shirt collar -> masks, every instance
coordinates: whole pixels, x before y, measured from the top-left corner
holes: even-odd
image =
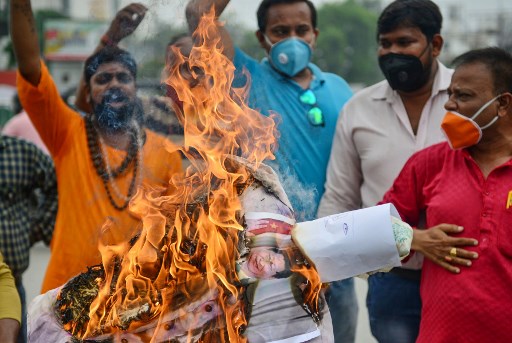
[[[445,92],[448,88],[450,84],[453,71],[445,66],[440,62],[436,59],[438,66],[434,81],[432,88],[432,92],[431,97],[435,96],[442,92]],[[393,101],[393,99],[396,95],[396,91],[391,88],[388,82],[384,82],[382,86],[377,88],[372,95],[372,99],[377,100],[384,100]]]
[[[6,147],[6,143],[5,142],[4,137],[0,132],[0,149],[2,149]]]

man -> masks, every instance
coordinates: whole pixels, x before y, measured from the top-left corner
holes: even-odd
[[[86,98],[94,110],[84,117],[68,107],[61,99],[45,65],[41,61],[30,0],[16,0],[11,2],[10,20],[12,40],[19,67],[18,88],[21,101],[55,161],[58,182],[59,208],[52,244],[52,252],[43,284],[43,292],[65,283],[71,277],[100,262],[99,242],[104,247],[129,240],[139,228],[140,220],[126,209],[139,184],[155,188],[167,186],[171,175],[180,172],[181,160],[177,152],[167,152],[176,149],[171,143],[140,126],[144,116],[136,96],[136,64],[130,54],[116,47],[108,46],[88,58],[84,70],[84,77],[86,84]],[[135,11],[131,15],[131,20],[138,20],[143,13]]]
[[[162,135],[166,136],[174,142],[178,144],[183,141],[183,129],[178,120],[175,113],[175,103],[177,99],[164,96],[140,96],[141,103],[144,110],[144,123],[147,128]],[[147,9],[142,3],[131,3],[118,11],[106,32],[101,39],[95,50],[97,52],[107,46],[117,46],[124,39],[132,34],[140,24],[145,16]],[[86,85],[84,79],[82,79],[76,92],[75,106],[82,111],[87,113],[92,111],[91,104],[87,101],[86,94]],[[169,58],[171,46],[181,47],[188,40],[191,44],[191,39],[188,35],[178,35],[172,38],[167,47],[165,57],[165,63],[169,63]]]
[[[290,263],[281,250],[274,247],[268,246],[266,247],[256,247],[251,249],[247,257],[237,262],[238,275],[241,280],[246,279],[261,279],[284,278],[291,276],[290,267]]]
[[[4,263],[2,255],[0,251],[0,341],[6,343],[15,343],[18,336],[20,326],[21,314],[21,306],[19,297],[15,285],[14,279],[10,271],[8,266]]]
[[[510,342],[512,338],[510,327],[510,313],[512,273],[512,238],[509,231],[512,215],[512,55],[498,47],[468,51],[454,60],[455,70],[448,90],[449,98],[445,105],[447,111],[441,126],[449,141],[432,146],[413,155],[407,162],[390,189],[384,196],[384,201],[393,203],[407,222],[414,226],[420,225],[423,216],[426,230],[414,230],[413,249],[425,255],[421,283],[422,315],[417,343],[437,343],[462,341],[470,343],[489,342]]]
[[[249,106],[266,115],[273,113],[278,114],[280,136],[274,166],[286,180],[282,177],[285,190],[289,196],[298,220],[310,220],[314,218],[325,180],[325,173],[336,122],[339,112],[352,93],[346,82],[339,76],[323,72],[315,65],[309,62],[319,33],[316,23],[316,9],[309,0],[263,0],[257,12],[259,30],[255,34],[261,46],[267,53],[268,57],[259,62],[251,58],[239,49],[234,47],[228,32],[221,28],[223,52],[231,59],[240,75],[245,70],[250,73],[250,83]],[[354,342],[357,316],[357,303],[352,279],[331,284],[331,293],[337,293],[336,302],[329,303],[334,323],[336,342]],[[201,16],[215,6],[215,15],[220,16],[230,0],[192,0],[187,7],[187,18],[191,31],[195,30]],[[245,86],[238,82],[235,86]],[[298,191],[305,188],[310,191]]]
[[[337,126],[327,173],[326,190],[321,201],[318,212],[318,217],[375,205],[390,186],[407,159],[415,152],[444,139],[438,127],[444,115],[443,105],[447,98],[447,92],[452,72],[437,60],[444,42],[441,36],[442,17],[438,7],[431,0],[396,0],[386,7],[378,19],[377,30],[379,64],[386,79],[361,91],[348,102],[340,115]],[[420,270],[395,268],[389,274],[379,273],[370,277],[367,302],[372,332],[379,342],[414,342],[418,333],[420,319],[421,303],[419,296]],[[418,269],[422,264],[413,259],[409,263],[418,262],[409,268]]]
[[[29,265],[29,249],[35,242],[42,241],[50,245],[57,209],[57,189],[54,166],[50,157],[35,146],[27,141],[0,134],[0,248],[12,272],[22,305],[23,311],[19,342],[26,342],[26,311],[25,292],[22,281],[22,275],[27,269]]]

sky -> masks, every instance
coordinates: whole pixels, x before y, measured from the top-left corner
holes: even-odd
[[[451,5],[455,10],[464,12],[466,17],[470,21],[482,13],[489,13],[498,11],[503,11],[512,12],[512,1],[508,0],[437,0],[433,2],[438,4],[441,9],[446,20],[448,20],[448,9]],[[137,0],[149,6],[150,12],[148,18],[158,18],[162,21],[173,23],[181,26],[184,22],[184,10],[187,0]],[[226,18],[233,19],[251,29],[256,29],[256,11],[260,1],[258,0],[232,0],[225,12]],[[317,7],[327,2],[344,2],[335,0],[312,0]],[[128,0],[121,0],[126,4],[132,2]],[[382,1],[387,4],[391,0]]]

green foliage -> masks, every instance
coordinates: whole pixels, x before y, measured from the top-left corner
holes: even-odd
[[[327,3],[318,9],[318,24],[320,32],[316,47],[313,61],[326,71],[332,72],[341,76],[351,83],[363,83],[367,85],[374,83],[382,78],[377,61],[376,27],[377,15],[358,4],[353,0],[349,0],[343,3]]]

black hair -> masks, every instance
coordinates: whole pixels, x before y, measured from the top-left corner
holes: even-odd
[[[312,24],[313,28],[317,28],[317,12],[315,7],[313,3],[309,0],[263,0],[260,4],[257,11],[257,15],[258,27],[260,32],[265,32],[267,22],[269,7],[280,4],[290,4],[294,3],[303,2],[307,4],[310,9],[311,15]]]
[[[284,267],[283,271],[279,271],[275,273],[272,277],[276,279],[288,278],[292,275],[291,266],[291,265],[288,254],[283,250],[279,250],[278,248],[270,248],[267,250],[270,250],[276,253],[280,254],[284,256]]]
[[[377,27],[377,41],[380,34],[391,32],[400,27],[414,27],[419,28],[421,32],[425,35],[429,43],[435,34],[440,34],[442,26],[442,15],[438,6],[433,2],[429,0],[395,0],[386,7],[378,18]]]
[[[480,63],[486,66],[491,73],[493,78],[494,87],[494,91],[496,95],[506,92],[512,92],[512,56],[509,52],[497,47],[488,47],[486,48],[478,49],[469,51],[455,58],[452,63],[455,68],[469,64]]]
[[[136,80],[137,69],[137,65],[135,61],[130,53],[116,46],[108,46],[103,48],[94,54],[89,57],[85,62],[84,71],[84,78],[87,85],[90,85],[90,80],[92,76],[96,73],[99,66],[105,63],[110,63],[115,62],[120,63],[126,67]]]

